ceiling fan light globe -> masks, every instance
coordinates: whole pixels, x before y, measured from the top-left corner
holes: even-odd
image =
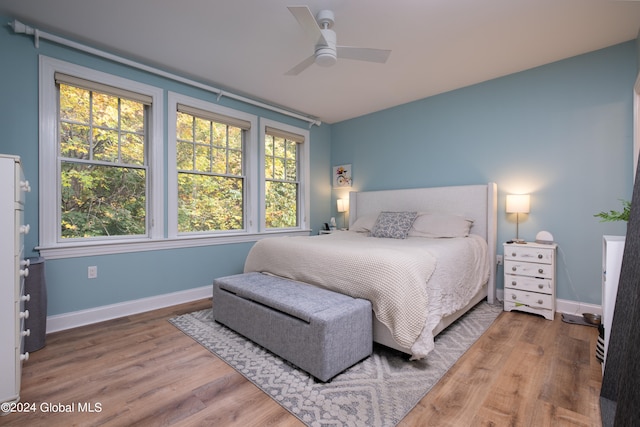
[[[334,65],[337,61],[337,56],[334,50],[328,49],[321,49],[316,52],[315,63],[320,66],[325,67],[329,67]]]

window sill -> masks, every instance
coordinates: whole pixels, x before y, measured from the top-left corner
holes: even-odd
[[[204,236],[193,237],[195,236],[160,239],[151,239],[109,242],[74,243],[48,247],[42,246],[34,248],[46,259],[60,259],[115,254],[183,248],[253,242],[266,238],[286,236],[308,236],[312,230],[283,231],[273,231],[261,233],[236,235]]]

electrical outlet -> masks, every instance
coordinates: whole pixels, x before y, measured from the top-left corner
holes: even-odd
[[[503,265],[503,255],[496,255],[496,261],[497,265]]]
[[[89,266],[88,269],[88,278],[91,279],[97,278],[98,275],[97,266]]]

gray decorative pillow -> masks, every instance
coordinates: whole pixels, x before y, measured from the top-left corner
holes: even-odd
[[[383,211],[379,215],[370,233],[371,237],[386,238],[404,239],[406,238],[411,227],[417,216],[417,212],[392,212]]]

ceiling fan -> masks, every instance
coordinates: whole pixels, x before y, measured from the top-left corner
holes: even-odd
[[[315,46],[314,54],[310,56],[289,70],[285,75],[297,75],[315,63],[320,66],[327,67],[334,65],[338,58],[342,58],[379,63],[385,63],[390,55],[391,51],[387,50],[336,45],[336,33],[331,29],[335,23],[334,13],[330,10],[321,10],[315,17],[307,6],[289,6],[288,8],[297,20],[300,25],[310,38],[316,43]]]

